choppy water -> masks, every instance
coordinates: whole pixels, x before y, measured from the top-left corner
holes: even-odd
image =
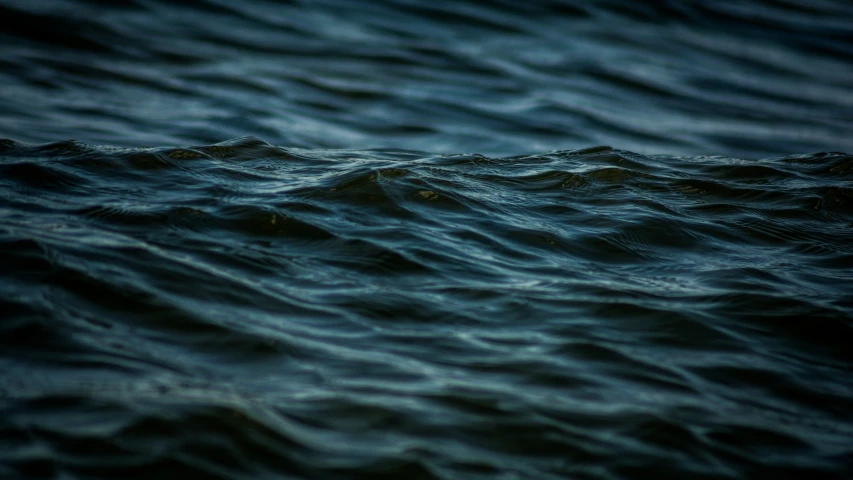
[[[127,2],[121,8],[90,1],[0,2],[0,82],[0,334],[0,478],[445,479],[851,478],[853,470],[853,160],[853,81],[853,15],[844,2],[666,2],[654,7],[611,1],[583,7],[565,2],[388,2]]]

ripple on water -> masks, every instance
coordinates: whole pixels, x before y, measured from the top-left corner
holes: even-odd
[[[4,141],[0,175],[0,281],[4,287],[0,389],[4,413],[0,436],[9,449],[0,455],[3,472],[20,476],[200,475],[221,478],[268,476],[351,478],[489,478],[507,473],[534,478],[635,478],[694,475],[716,478],[786,472],[841,479],[849,469],[852,395],[849,384],[851,331],[850,216],[845,206],[848,155],[834,154],[767,159],[756,163],[717,157],[651,157],[605,148],[501,158],[394,151],[287,150],[250,137],[217,144],[140,150],[97,147],[75,142],[35,145]]]

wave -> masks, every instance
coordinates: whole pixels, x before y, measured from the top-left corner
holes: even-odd
[[[497,475],[547,478],[750,477],[788,473],[843,479],[851,467],[851,367],[853,266],[853,155],[829,152],[756,160],[721,157],[651,156],[605,147],[505,157],[392,149],[328,150],[278,147],[252,136],[213,144],[139,149],[70,141],[39,144],[0,140],[0,280],[4,318],[0,326],[0,442],[0,471],[9,476],[65,476],[71,478],[192,475],[214,478],[492,478]]]

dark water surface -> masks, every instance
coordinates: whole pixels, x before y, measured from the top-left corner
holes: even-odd
[[[129,479],[845,479],[853,478],[853,155],[853,129],[853,8],[840,1],[690,2],[482,2],[406,1],[181,2],[4,1],[0,5],[0,301],[0,478]]]

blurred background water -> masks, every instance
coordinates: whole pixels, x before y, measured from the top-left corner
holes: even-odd
[[[594,2],[539,1],[533,2],[414,1],[170,2],[148,1],[109,2],[50,0],[2,1],[2,96],[0,124],[5,136],[21,141],[45,142],[68,139],[136,147],[211,143],[245,135],[256,135],[274,144],[315,148],[401,148],[445,153],[520,154],[604,144],[642,153],[682,155],[722,154],[749,158],[832,150],[851,151],[853,116],[851,51],[853,15],[847,1],[810,2],[670,1],[647,5],[619,0]]]
[[[853,7],[846,1],[535,1],[137,1],[0,0],[0,478],[473,479],[852,478],[853,457],[853,156]]]

